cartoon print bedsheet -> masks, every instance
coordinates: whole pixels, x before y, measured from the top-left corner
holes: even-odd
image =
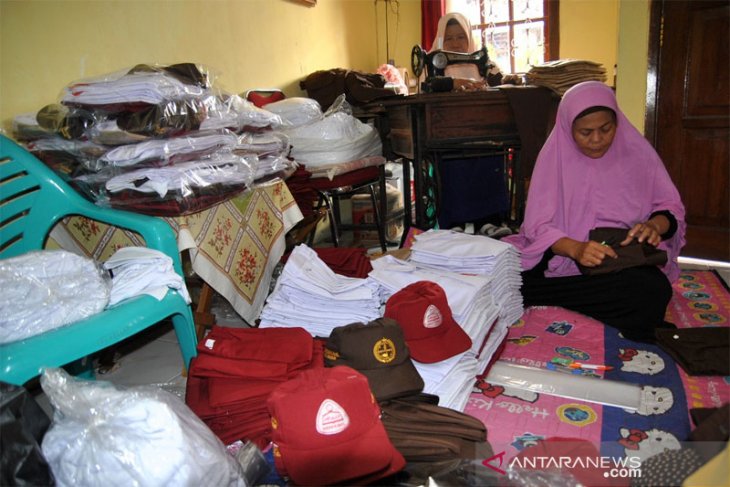
[[[503,460],[508,461],[537,440],[558,437],[586,440],[596,445],[602,455],[618,458],[630,456],[644,459],[667,448],[678,449],[692,429],[688,409],[700,407],[718,407],[730,400],[730,377],[689,377],[660,347],[624,339],[617,331],[581,314],[554,307],[534,307],[526,310],[522,318],[510,328],[506,345],[499,359],[517,364],[545,368],[550,362],[571,361],[612,366],[611,371],[584,370],[579,373],[642,385],[641,403],[637,411],[504,387],[477,380],[465,412],[482,420],[488,428],[488,439],[495,453],[505,452]],[[730,326],[730,294],[716,274],[710,271],[685,271],[673,286],[674,294],[666,318],[680,327],[717,326]]]

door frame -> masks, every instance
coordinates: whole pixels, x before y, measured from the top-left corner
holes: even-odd
[[[659,82],[658,74],[660,70],[661,40],[663,24],[663,20],[664,0],[652,0],[650,7],[650,19],[648,45],[648,56],[647,75],[646,96],[645,129],[644,127],[645,136],[650,142],[652,146],[656,146],[656,123]]]

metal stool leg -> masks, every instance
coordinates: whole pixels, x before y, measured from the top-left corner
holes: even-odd
[[[387,247],[385,239],[384,219],[379,208],[374,186],[372,183],[369,187],[371,198],[375,223],[377,228],[380,245],[383,252],[387,252]]]

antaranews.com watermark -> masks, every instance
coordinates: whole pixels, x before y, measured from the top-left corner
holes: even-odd
[[[503,469],[505,452],[501,452],[481,462],[483,465],[503,475],[507,473],[505,467],[514,470],[547,470],[570,471],[576,469],[594,469],[602,472],[604,478],[610,478],[633,479],[641,477],[641,458],[631,456],[618,458],[603,456],[541,456],[519,457],[512,458]]]
[[[598,457],[582,456],[574,457],[563,456],[557,457],[548,456],[544,457],[537,456],[529,458],[513,458],[509,464],[510,468],[547,470],[552,469],[562,470],[585,469],[597,469],[603,471],[604,478],[641,478],[641,460],[637,457],[631,457],[617,458],[600,456]]]

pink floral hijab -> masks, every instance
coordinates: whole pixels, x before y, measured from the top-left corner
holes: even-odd
[[[661,160],[651,145],[630,123],[618,107],[613,90],[603,83],[591,81],[578,84],[565,93],[558,109],[556,124],[538,156],[531,180],[527,202],[525,218],[519,234],[504,238],[521,251],[523,270],[531,269],[540,261],[544,253],[560,238],[567,237],[582,241],[588,241],[588,232],[595,227],[616,227],[629,228],[636,223],[644,221],[655,211],[668,210],[677,220],[678,228],[673,237],[658,246],[667,251],[669,259],[663,270],[672,282],[678,277],[677,257],[685,242],[685,211],[678,192]],[[607,153],[599,159],[591,159],[580,152],[572,136],[572,122],[581,112],[595,106],[605,106],[615,111],[617,119],[616,135]],[[555,256],[549,264],[546,277],[566,276],[579,274],[575,261],[567,257]]]

